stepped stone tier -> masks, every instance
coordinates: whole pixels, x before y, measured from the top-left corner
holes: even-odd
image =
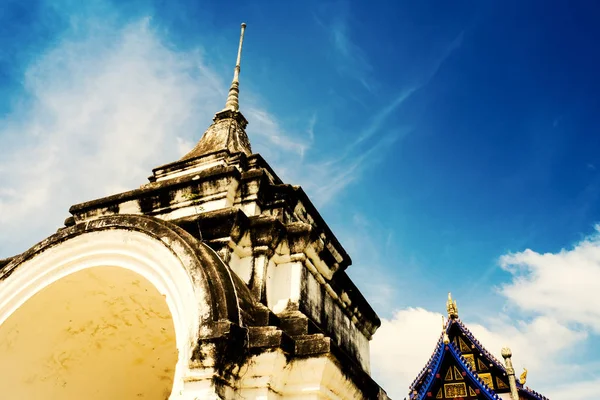
[[[149,183],[130,191],[72,206],[64,228],[18,256],[0,261],[0,391],[4,400],[135,399],[170,400],[242,399],[388,399],[387,395],[370,376],[369,343],[381,321],[345,271],[352,261],[303,190],[282,181],[259,154],[253,154],[245,130],[248,123],[239,110],[239,79],[243,26],[234,78],[224,109],[218,113],[196,146],[181,159],[154,169]]]
[[[448,320],[443,322],[443,329],[434,351],[428,362],[411,385],[408,399],[412,400],[435,399],[446,399],[481,400],[485,399],[504,400],[548,400],[547,398],[525,386],[527,371],[522,374],[520,378],[516,380],[511,358],[513,353],[507,348],[503,348],[501,354],[505,360],[504,364],[487,351],[463,323],[458,316],[458,306],[449,293],[447,304]]]

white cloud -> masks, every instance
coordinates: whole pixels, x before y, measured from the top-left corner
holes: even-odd
[[[500,353],[501,348],[507,346],[513,350],[513,362],[517,369],[526,368],[530,371],[529,383],[535,390],[542,391],[540,385],[547,386],[565,375],[565,360],[561,355],[567,354],[574,346],[582,343],[587,337],[586,333],[571,329],[564,325],[559,320],[543,316],[537,317],[528,322],[517,319],[511,319],[502,315],[495,315],[491,318],[485,319],[482,324],[469,324],[469,328],[473,333],[498,359],[502,360]]]
[[[569,400],[585,400],[598,398],[598,388],[600,385],[600,379],[596,378],[588,381],[564,381],[558,384],[556,389],[553,392],[551,398],[554,400],[568,399]]]
[[[410,308],[396,311],[392,319],[382,319],[382,324],[371,343],[371,358],[372,374],[377,381],[387,392],[391,398],[404,398],[408,393],[408,387],[429,359],[441,332],[441,314],[425,310],[421,308]]]
[[[513,351],[513,362],[519,372],[523,367],[529,370],[528,385],[549,397],[555,399],[583,400],[594,397],[600,371],[600,363],[588,360],[586,347],[591,333],[596,339],[600,325],[600,313],[597,308],[596,293],[600,292],[600,234],[597,227],[597,232],[578,243],[571,249],[554,253],[540,254],[531,250],[500,257],[500,265],[512,274],[512,280],[502,286],[499,292],[505,297],[509,305],[517,305],[517,311],[507,307],[507,314],[497,310],[466,324],[487,349],[501,359],[499,354],[502,347],[509,346]],[[439,314],[422,309],[411,309],[396,310],[392,319],[383,319],[382,326],[376,334],[372,343],[372,367],[374,376],[393,397],[402,398],[407,394],[408,386],[428,360],[440,332]],[[468,305],[458,306],[463,312]]]
[[[561,320],[582,325],[593,329],[596,334],[600,333],[600,311],[598,297],[600,290],[600,228],[596,226],[596,233],[579,243],[569,250],[563,250],[557,253],[551,253],[541,254],[531,250],[503,256],[500,261],[501,267],[513,274],[513,280],[508,284],[502,286],[501,291],[509,300],[523,311],[546,315],[560,316]]]
[[[0,138],[16,138],[0,159],[0,186],[4,189],[0,195],[0,232],[1,254],[16,250],[26,241],[29,246],[60,226],[70,205],[127,188],[134,188],[144,182],[153,166],[178,158],[177,143],[194,135],[190,128],[198,125],[198,118],[194,113],[195,107],[206,106],[216,110],[217,91],[209,85],[204,85],[205,76],[198,72],[197,66],[203,62],[197,53],[176,53],[161,43],[151,28],[150,20],[146,19],[113,32],[110,26],[102,28],[91,23],[85,35],[64,37],[58,45],[39,58],[25,73],[26,106],[16,110],[4,120]]]

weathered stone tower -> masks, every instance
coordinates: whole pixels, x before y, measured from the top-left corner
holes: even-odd
[[[385,392],[369,377],[369,341],[381,322],[345,272],[351,260],[301,188],[283,183],[260,155],[253,154],[245,130],[247,122],[239,110],[238,95],[241,50],[245,24],[242,32],[233,82],[224,109],[215,115],[214,121],[194,148],[180,160],[154,169],[149,183],[131,191],[72,206],[64,228],[22,254],[0,261],[0,398],[8,400],[215,399],[387,399]]]

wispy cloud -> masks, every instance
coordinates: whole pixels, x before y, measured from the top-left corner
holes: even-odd
[[[335,196],[350,184],[362,178],[362,174],[376,164],[382,161],[386,154],[385,150],[390,148],[397,140],[401,138],[403,132],[396,130],[380,137],[376,143],[370,147],[361,150],[355,153],[349,153],[344,157],[335,161],[329,161],[308,166],[314,171],[313,180],[307,183],[308,188],[314,187],[313,191],[318,201],[322,204],[327,203],[332,200]],[[324,176],[328,179],[323,180]]]
[[[314,130],[317,123],[317,115],[318,114],[314,113],[313,114],[309,120],[308,124],[307,133],[309,137],[310,142],[313,143],[315,138]]]
[[[409,133],[411,128],[396,126],[392,129],[382,130],[383,125],[392,110],[383,110],[382,114],[378,113],[369,120],[365,131],[348,132],[348,137],[359,137],[340,144],[339,147],[330,149],[327,156],[315,159],[293,158],[271,154],[274,150],[265,149],[265,153],[269,156],[273,156],[275,166],[280,175],[288,182],[302,185],[317,206],[324,206],[333,200],[349,186],[363,178],[364,174],[388,155],[388,150]],[[309,120],[309,125],[307,130],[309,143],[317,136],[320,129],[327,129],[319,126],[315,116]],[[302,155],[309,148],[308,143],[304,145],[296,142],[286,145],[298,149]],[[367,141],[360,138],[367,130],[370,136],[376,136],[375,140],[359,145],[358,141]],[[262,133],[270,131],[264,129]]]
[[[456,37],[449,42],[435,61],[431,65],[426,71],[425,75],[421,80],[419,86],[421,87],[427,85],[437,74],[443,65],[450,56],[461,47],[464,39],[465,32],[461,31]]]
[[[368,125],[360,134],[354,143],[354,146],[360,145],[361,143],[370,138],[381,130],[382,127],[393,112],[397,110],[418,88],[414,87],[401,92],[388,104],[375,114]]]
[[[312,138],[309,131],[308,135],[299,134],[295,135],[287,133],[285,129],[281,126],[274,116],[265,110],[251,106],[245,108],[244,114],[252,122],[248,128],[248,133],[253,139],[257,139],[261,141],[267,141],[270,145],[264,147],[265,151],[272,153],[270,149],[279,154],[293,153],[302,158],[312,144]]]
[[[315,16],[315,19],[319,25],[325,29],[329,37],[329,40],[336,55],[337,61],[335,65],[339,73],[354,79],[367,90],[372,93],[374,82],[370,76],[373,68],[366,52],[358,45],[353,40],[351,34],[350,27],[346,13],[339,10],[334,17],[328,21],[324,21]]]
[[[561,315],[561,320],[567,323],[573,323],[593,330],[595,334],[600,335],[600,310],[597,306],[597,294],[600,290],[600,225],[596,225],[596,232],[570,249],[564,249],[557,253],[550,253],[542,254],[529,249],[519,253],[505,255],[500,260],[501,267],[510,273],[513,278],[512,282],[501,287],[500,292],[522,311],[548,316]]]
[[[343,58],[353,63],[353,67],[363,72],[368,72],[372,70],[371,64],[368,60],[366,53],[356,44],[352,41],[350,34],[348,21],[340,17],[336,17],[332,22],[329,28],[330,30],[331,40],[335,48]]]
[[[148,18],[113,32],[109,26],[102,28],[92,23],[84,34],[79,26],[78,37],[68,35],[26,69],[24,74],[27,91],[22,97],[29,99],[28,107],[16,110],[3,121],[0,136],[4,138],[19,135],[19,140],[11,142],[9,148],[0,157],[0,184],[5,190],[0,194],[1,254],[20,249],[27,238],[30,245],[60,226],[70,204],[103,195],[127,187],[135,187],[142,183],[151,166],[177,157],[177,133],[185,132],[198,122],[188,104],[212,103],[214,92],[200,90],[196,80],[202,80],[202,75],[192,79],[194,68],[200,61],[195,55],[174,53],[158,41]]]
[[[361,173],[381,160],[384,149],[405,136],[413,129],[409,126],[399,125],[399,120],[390,123],[390,119],[398,109],[418,91],[429,84],[452,53],[461,46],[464,35],[461,31],[446,47],[439,56],[412,85],[400,91],[386,103],[384,98],[381,107],[372,114],[364,128],[351,135],[352,139],[348,144],[344,144],[333,158],[315,163],[308,167],[316,172],[307,176],[322,178],[316,181],[327,183],[312,189],[320,205],[327,203],[338,193],[361,176]],[[315,15],[315,19],[320,26],[326,29],[334,52],[339,58],[335,65],[338,70],[354,79],[365,88],[372,91],[377,82],[371,78],[373,67],[366,52],[353,41],[346,2],[342,2],[336,5],[337,13],[325,22]],[[315,186],[313,181],[307,179],[305,185],[310,188]],[[376,136],[375,143],[369,143]]]
[[[461,46],[464,34],[462,31],[456,38],[452,40],[435,62],[431,65],[426,74],[412,86],[402,91],[378,112],[364,131],[360,134],[355,143],[356,146],[368,139],[380,130],[381,126],[385,123],[389,116],[394,112],[416,92],[427,85],[433,79],[449,56]]]
[[[392,230],[373,220],[366,214],[356,211],[351,214],[346,207],[345,212],[347,216],[344,228],[338,232],[338,236],[353,259],[353,265],[347,270],[353,280],[379,315],[391,315],[395,310],[394,304],[397,304],[398,297],[404,290],[403,282],[395,276],[391,276],[386,268],[389,264],[390,257],[395,256],[396,260],[402,257],[395,243],[389,243],[393,235]]]

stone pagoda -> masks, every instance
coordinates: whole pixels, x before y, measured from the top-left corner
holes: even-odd
[[[301,187],[284,183],[261,156],[253,153],[245,129],[248,123],[238,107],[240,64],[245,23],[242,29],[233,81],[223,110],[217,112],[212,123],[192,150],[181,159],[154,169],[148,183],[133,190],[72,206],[64,228],[21,254],[0,261],[0,395],[5,400],[136,399],[159,400],[250,399],[388,399],[387,395],[370,376],[369,343],[381,321],[345,271],[352,261]]]

